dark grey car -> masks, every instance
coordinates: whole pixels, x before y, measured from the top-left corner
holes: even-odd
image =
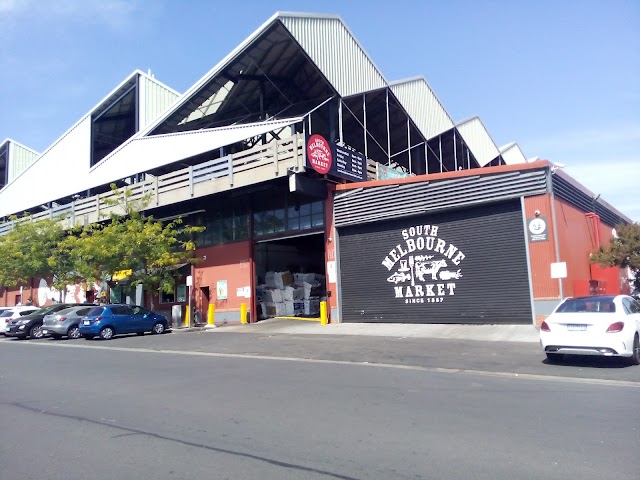
[[[43,335],[51,335],[55,340],[66,336],[72,339],[76,339],[80,337],[79,324],[81,319],[94,307],[85,305],[71,307],[45,316],[43,320],[42,331]]]

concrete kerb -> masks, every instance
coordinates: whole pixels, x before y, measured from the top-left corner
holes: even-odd
[[[172,329],[173,332],[240,332],[282,334],[352,335],[415,338],[462,339],[481,341],[508,342],[539,342],[539,331],[534,325],[461,325],[439,324],[394,324],[372,323],[335,323],[324,325],[314,322],[307,322],[278,318],[272,318],[251,324],[229,323],[218,325],[210,325],[195,327]]]

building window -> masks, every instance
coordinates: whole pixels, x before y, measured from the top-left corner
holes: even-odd
[[[273,208],[268,206],[254,213],[254,233],[255,237],[267,236],[285,232],[294,232],[300,230],[305,230],[319,228],[324,225],[324,203],[321,199],[317,201],[304,203],[297,202],[281,207],[280,206]]]
[[[180,284],[175,287],[173,291],[168,293],[163,290],[160,291],[159,299],[159,303],[178,303],[187,301],[187,295],[186,284]]]

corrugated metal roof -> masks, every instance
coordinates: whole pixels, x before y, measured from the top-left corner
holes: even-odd
[[[344,97],[386,87],[388,83],[352,33],[340,17],[336,16],[326,16],[279,12],[278,17],[283,24],[290,32],[340,95]]]
[[[505,164],[509,165],[523,163],[527,163],[527,160],[519,146],[515,141],[511,143],[506,145],[499,148],[499,150],[505,162]]]
[[[91,118],[87,117],[68,132],[60,144],[62,148],[54,149],[46,156],[42,156],[31,168],[28,176],[23,175],[4,188],[0,194],[0,216],[6,216],[19,212],[71,195],[165,165],[301,121],[299,117],[280,121],[154,136],[150,137],[133,137],[89,170],[87,154],[89,145]],[[78,168],[78,158],[85,158],[87,168]]]
[[[442,104],[428,84],[424,77],[417,77],[390,83],[390,88],[403,107],[409,114],[423,135],[427,140],[451,129],[454,127],[454,123]]]
[[[96,112],[100,111],[108,100],[113,96],[124,89],[135,80],[135,75],[140,75],[145,78],[151,80],[156,84],[161,85],[169,91],[179,95],[178,93],[143,72],[139,70],[135,70],[90,110],[42,153],[33,165],[38,163],[48,156],[52,155],[54,150],[64,149],[65,151],[70,150],[66,155],[71,156],[71,152],[79,157],[73,157],[76,161],[76,168],[83,167],[89,164],[90,149],[88,145],[90,141],[90,128],[84,139],[72,134],[80,125],[88,119]],[[70,137],[80,144],[76,146],[70,144]],[[22,174],[31,169],[27,168]],[[81,151],[78,147],[85,148]]]
[[[342,97],[386,87],[388,83],[362,47],[339,16],[283,12],[277,12],[250,35],[186,91],[171,108],[144,129],[140,135],[147,135],[177,111],[212,80],[276,22],[280,22],[291,34],[327,79]]]
[[[474,118],[464,121],[456,125],[457,129],[476,158],[480,166],[485,166],[500,155],[498,148],[481,121],[479,117]]]

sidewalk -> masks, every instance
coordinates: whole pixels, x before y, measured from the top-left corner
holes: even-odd
[[[460,325],[438,324],[404,324],[370,323],[341,323],[322,325],[317,322],[272,318],[252,324],[229,323],[222,325],[173,329],[174,332],[204,331],[220,333],[229,332],[245,332],[271,334],[296,334],[383,336],[394,337],[415,338],[465,339],[470,340],[499,342],[503,341],[539,343],[539,332],[533,325]]]

